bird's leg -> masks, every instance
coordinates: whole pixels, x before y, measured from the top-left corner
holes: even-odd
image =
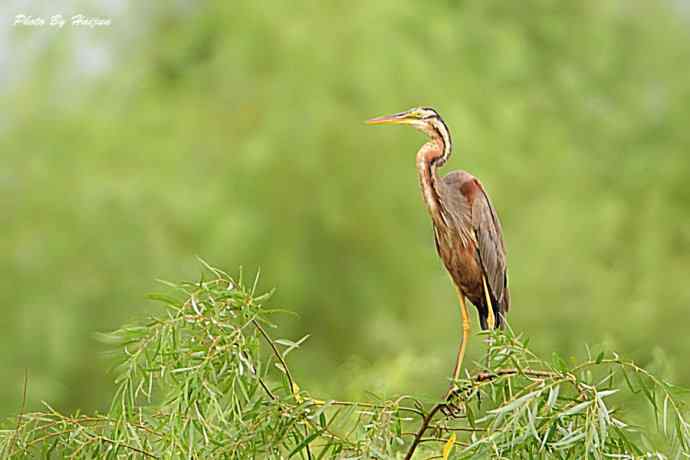
[[[462,342],[459,349],[453,374],[453,381],[455,381],[459,378],[461,367],[466,349],[466,345],[469,339],[470,329],[470,320],[464,295],[460,294],[461,313],[463,334]]]
[[[451,398],[457,389],[456,382],[460,375],[461,368],[465,353],[467,343],[469,339],[470,331],[470,319],[466,304],[465,297],[458,289],[458,298],[459,296],[461,314],[463,335],[461,344],[460,344],[453,371],[452,380],[445,399]]]
[[[495,317],[491,300],[486,282],[486,278],[482,275],[483,288],[488,309],[487,324],[489,331],[493,331],[495,327]],[[492,336],[487,337],[487,342],[489,349],[487,352],[486,361],[486,368],[489,369],[491,363],[490,362],[490,349],[493,344],[493,340]]]
[[[490,296],[485,277],[482,277],[484,293],[488,309],[487,324],[489,331],[493,331],[495,328],[496,321]],[[490,366],[490,350],[488,350],[486,358],[486,364],[487,370]],[[490,334],[487,339],[487,343],[489,348],[490,349],[493,344],[493,338]]]
[[[488,309],[487,324],[489,330],[494,330],[496,322],[494,313],[493,308],[486,281],[486,277],[482,276],[484,295],[485,293],[486,304]]]

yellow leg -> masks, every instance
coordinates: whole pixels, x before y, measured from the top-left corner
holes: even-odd
[[[496,322],[492,304],[489,293],[485,277],[482,276],[483,288],[487,305],[488,311],[487,323],[489,330],[495,329]]]
[[[468,313],[464,295],[462,293],[458,292],[460,302],[463,334],[462,341],[459,348],[453,373],[453,381],[450,386],[453,390],[455,382],[459,377],[462,364],[466,348],[470,333],[470,322],[469,313]]]

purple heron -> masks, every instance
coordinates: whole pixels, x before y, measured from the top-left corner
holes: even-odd
[[[460,304],[463,337],[458,351],[451,384],[451,392],[459,376],[470,331],[470,321],[465,299],[469,299],[477,308],[482,330],[498,328],[503,325],[510,303],[506,269],[506,255],[500,222],[484,188],[479,180],[466,171],[453,171],[443,177],[438,176],[437,169],[446,163],[452,153],[452,144],[449,129],[435,109],[421,107],[395,114],[371,119],[366,122],[371,125],[400,124],[410,125],[426,134],[430,140],[419,149],[416,158],[417,170],[424,202],[432,220],[436,249],[456,288]]]

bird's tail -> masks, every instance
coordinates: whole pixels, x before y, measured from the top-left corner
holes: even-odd
[[[487,305],[486,301],[478,308],[479,312],[480,325],[482,330],[488,330],[489,328],[488,322],[489,312],[489,308],[492,308],[495,320],[495,329],[499,329],[503,328],[504,324],[504,317],[506,313],[504,308],[502,308],[502,305],[492,299],[491,300],[492,305]]]

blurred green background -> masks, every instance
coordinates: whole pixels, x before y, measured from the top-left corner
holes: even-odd
[[[438,396],[444,391],[459,338],[459,317],[454,291],[435,253],[430,223],[418,191],[414,155],[425,139],[412,129],[366,127],[365,118],[427,104],[439,109],[454,134],[455,153],[446,170],[467,169],[482,180],[501,216],[508,250],[513,307],[508,320],[539,353],[582,357],[587,342],[659,368],[674,382],[690,385],[688,318],[690,291],[690,7],[689,1],[519,1],[487,0],[428,2],[390,0],[338,2],[179,1],[160,6],[115,0],[99,2],[10,2],[3,5],[0,50],[0,250],[4,258],[0,268],[0,414],[8,415],[20,409],[24,370],[28,368],[30,408],[45,400],[63,410],[105,408],[113,390],[96,333],[142,318],[158,307],[144,295],[165,289],[154,280],[197,279],[200,269],[197,255],[234,273],[241,264],[250,278],[261,267],[261,289],[278,288],[271,305],[295,310],[299,315],[281,317],[277,336],[295,339],[312,334],[303,351],[290,356],[299,385],[325,397],[362,397],[365,392]],[[15,13],[41,16],[82,14],[112,18],[110,28],[11,26]],[[468,359],[479,358],[483,344],[473,336]]]

